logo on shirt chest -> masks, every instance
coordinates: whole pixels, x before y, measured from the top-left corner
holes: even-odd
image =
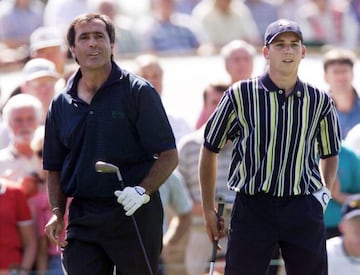
[[[125,118],[125,114],[123,112],[114,110],[112,111],[111,112],[112,119],[123,119]]]

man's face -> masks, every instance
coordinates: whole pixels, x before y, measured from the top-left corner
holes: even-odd
[[[283,75],[292,75],[297,74],[299,64],[301,60],[305,55],[305,48],[296,34],[291,32],[286,32],[277,36],[273,42],[269,45],[267,47],[263,47],[263,55],[268,61],[270,69],[271,70]]]
[[[44,77],[40,77],[26,82],[24,86],[22,88],[23,92],[34,96],[40,100],[43,105],[45,110],[47,110],[53,97],[55,93],[55,86],[57,79],[52,77],[46,76]]]
[[[208,87],[207,90],[206,99],[204,103],[204,110],[208,116],[209,117],[215,110],[223,95],[224,94],[220,92],[211,87]]]
[[[160,95],[161,97],[162,91],[163,73],[160,67],[154,64],[148,64],[150,65],[143,66],[140,70],[139,75],[150,82],[154,87],[156,90]]]
[[[22,107],[18,108],[12,110],[9,117],[9,126],[11,131],[12,137],[16,143],[23,144],[30,144],[34,133],[39,124],[36,112],[34,108],[30,106],[26,107]]]
[[[226,69],[230,76],[233,82],[250,78],[253,70],[253,59],[251,55],[244,49],[235,49],[237,50],[233,50],[229,56],[226,61]]]
[[[331,90],[335,91],[344,89],[348,89],[352,87],[353,77],[354,77],[352,68],[349,64],[335,63],[327,66],[325,73],[325,79],[329,86]]]
[[[71,47],[72,54],[77,60],[81,67],[91,70],[94,69],[98,69],[106,65],[110,62],[113,46],[114,45],[110,43],[110,39],[106,30],[106,26],[104,22],[98,19],[96,19],[91,21],[82,23],[75,28],[75,46]]]
[[[340,230],[346,240],[354,245],[360,246],[360,216],[357,216],[350,219],[342,220],[340,224]]]

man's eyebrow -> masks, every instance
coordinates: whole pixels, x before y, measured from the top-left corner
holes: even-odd
[[[84,32],[79,34],[79,36],[84,35],[99,34],[106,34],[104,32],[100,31],[94,31],[92,32]]]

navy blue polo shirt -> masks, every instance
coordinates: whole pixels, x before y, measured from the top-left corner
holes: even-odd
[[[100,174],[95,171],[95,163],[99,160],[106,161],[118,166],[123,177],[125,185],[133,186],[138,184],[146,176],[155,160],[155,155],[163,151],[176,148],[174,136],[159,95],[149,83],[131,73],[121,69],[113,62],[111,74],[107,80],[100,88],[89,105],[77,96],[77,88],[81,73],[80,69],[69,82],[65,91],[55,97],[48,111],[45,128],[44,152],[43,160],[44,170],[61,171],[61,187],[67,196],[85,198],[113,198],[113,191],[119,189],[119,183],[115,174]]]

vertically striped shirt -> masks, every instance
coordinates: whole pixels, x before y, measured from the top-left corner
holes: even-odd
[[[287,196],[313,193],[322,187],[317,158],[324,158],[337,155],[339,150],[341,141],[339,124],[337,114],[332,100],[328,94],[308,84],[298,80],[292,93],[286,98],[284,91],[276,86],[270,79],[268,74],[236,83],[228,89],[208,123],[204,135],[204,146],[214,152],[218,153],[229,139],[233,141],[232,159],[228,183],[230,189],[252,195],[258,193],[267,193],[274,196]]]

